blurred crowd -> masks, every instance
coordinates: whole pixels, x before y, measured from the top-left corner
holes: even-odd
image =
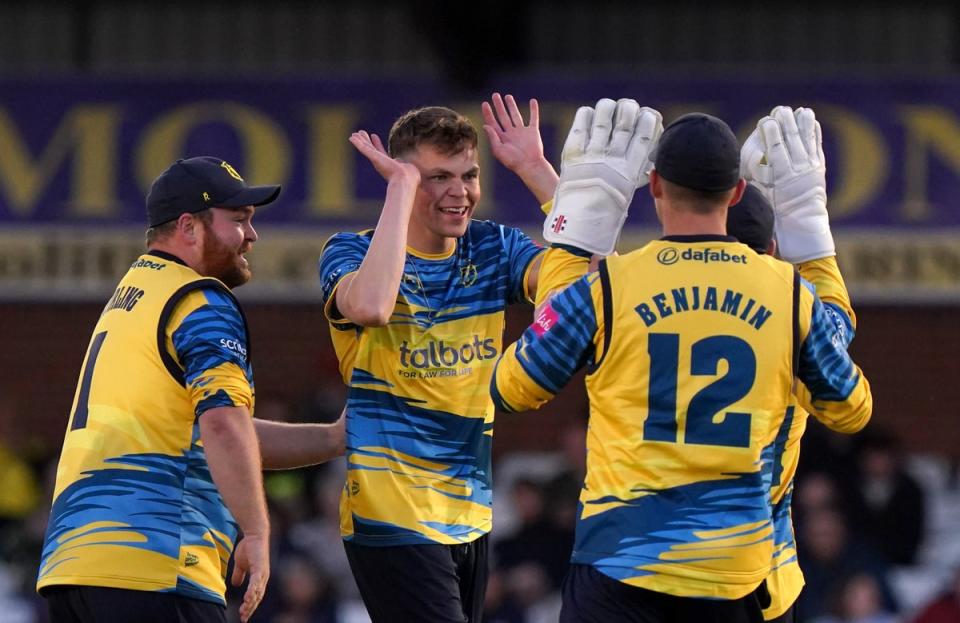
[[[795,484],[793,511],[799,559],[807,582],[797,607],[800,623],[960,623],[960,503],[957,465],[941,457],[904,456],[895,438],[873,425],[858,436],[834,435],[812,420],[803,442],[800,465]],[[584,466],[585,423],[574,423],[557,432],[558,448],[551,453],[514,453],[502,455],[495,466],[495,516],[485,620],[489,623],[555,623],[559,612],[559,591],[573,543],[573,527]],[[288,472],[269,472],[265,482],[272,518],[274,549],[271,585],[253,621],[263,623],[360,623],[368,621],[340,542],[338,506],[344,468],[343,459],[325,465]],[[47,623],[45,604],[33,591],[57,456],[34,449],[5,447],[0,435],[0,619],[5,623]],[[328,421],[340,414],[338,397],[320,394],[303,406],[262,399],[258,404],[258,416],[270,419]],[[241,593],[231,589],[227,596],[236,601]],[[236,617],[236,604],[228,611]]]

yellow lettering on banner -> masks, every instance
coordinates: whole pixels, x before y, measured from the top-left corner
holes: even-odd
[[[307,212],[312,216],[318,217],[347,215],[354,211],[357,200],[354,190],[355,174],[355,150],[347,140],[357,126],[358,114],[354,106],[313,106],[308,108],[306,117],[309,130],[308,163],[306,180]],[[381,135],[385,143],[387,136]]]
[[[924,105],[907,105],[899,107],[905,129],[905,157],[904,178],[905,182],[903,212],[906,219],[916,221],[928,219],[932,214],[927,194],[929,186],[929,154],[934,151],[955,171],[960,172],[960,128],[955,113],[940,106]]]
[[[223,154],[184,154],[184,147],[191,132],[196,126],[207,123],[223,123],[228,125],[238,134],[243,150],[244,172],[252,184],[284,184],[290,174],[291,148],[281,127],[267,116],[248,106],[230,102],[200,102],[179,107],[164,115],[145,128],[143,138],[135,155],[137,179],[145,193],[157,175],[178,158],[202,155],[223,156]]]
[[[68,111],[37,159],[33,158],[30,150],[21,138],[16,126],[4,110],[0,109],[0,192],[14,214],[26,217],[32,214],[51,181],[66,161],[70,161],[72,166],[67,210],[70,215],[82,217],[114,217],[121,202],[115,197],[118,135],[121,114],[118,107],[103,105],[79,105]]]
[[[843,108],[817,103],[815,111],[822,125],[824,135],[833,137],[837,146],[836,157],[826,164],[837,174],[831,178],[833,183],[828,190],[828,204],[831,218],[841,218],[853,215],[865,208],[881,189],[890,172],[888,150],[882,135],[864,118]]]
[[[123,273],[143,250],[143,226],[81,229],[66,225],[61,227],[33,226],[0,228],[0,301],[47,300],[86,300],[102,302],[114,292],[117,275]],[[857,301],[872,302],[920,303],[930,301],[960,302],[960,236],[956,230],[928,230],[924,232],[903,228],[854,233],[837,233],[837,244],[846,283]],[[316,300],[319,293],[316,275],[317,242],[333,234],[336,228],[273,228],[257,243],[256,280],[244,287],[244,296],[251,300],[275,302]],[[628,230],[625,234],[628,249],[643,239],[658,235],[651,230]]]

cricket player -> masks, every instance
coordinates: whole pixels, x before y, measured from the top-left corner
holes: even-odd
[[[429,107],[404,113],[391,128],[387,152],[377,137],[359,131],[350,140],[388,181],[384,208],[375,231],[334,235],[321,253],[320,272],[326,313],[349,392],[347,410],[347,476],[341,506],[341,528],[350,565],[373,621],[480,622],[487,575],[488,534],[492,523],[491,450],[494,407],[488,390],[494,364],[501,352],[505,305],[535,298],[542,248],[517,229],[471,218],[481,198],[476,131],[467,119],[449,108]],[[513,98],[496,95],[484,107],[485,128],[495,155],[524,181],[541,203],[551,199],[557,175],[543,155],[536,100],[530,101],[530,124],[525,124]],[[643,159],[651,143],[636,144],[636,158]]]
[[[655,151],[650,187],[665,236],[632,253],[602,261],[598,272],[585,276],[549,301],[518,343],[505,350],[491,387],[497,405],[509,411],[537,407],[552,397],[580,367],[586,367],[591,412],[588,464],[571,570],[564,585],[563,621],[762,621],[759,587],[771,570],[775,541],[770,495],[782,431],[797,376],[815,415],[851,431],[861,428],[869,418],[873,404],[866,379],[846,354],[843,327],[791,265],[759,254],[725,234],[727,209],[744,191],[738,142],[724,123],[706,114],[684,115],[665,130]],[[810,110],[777,109],[760,123],[755,143],[764,159],[749,151],[749,173],[774,194],[785,258],[799,263],[834,255],[827,217],[819,127]],[[596,223],[617,223],[630,200],[608,192],[624,177],[614,167],[598,168],[593,202],[584,180],[575,187],[576,201],[569,201],[565,187],[567,171],[583,170],[578,154],[583,140],[572,132],[545,237],[556,246],[578,248],[582,255],[610,253],[620,229],[595,227]],[[586,205],[607,219],[571,219]],[[582,225],[555,232],[551,225],[562,217]]]
[[[53,502],[37,580],[38,591],[47,599],[51,620],[66,623],[226,622],[225,590],[228,560],[234,556],[234,586],[250,575],[239,614],[246,622],[262,601],[269,576],[269,521],[260,470],[315,464],[343,453],[343,422],[332,425],[280,423],[253,419],[254,389],[250,344],[246,319],[232,291],[252,278],[247,255],[259,237],[252,224],[256,207],[272,202],[280,193],[280,186],[248,186],[236,169],[220,158],[201,156],[176,161],[156,179],[147,198],[147,251],[133,263],[106,304],[95,326],[80,376],[58,466]]]

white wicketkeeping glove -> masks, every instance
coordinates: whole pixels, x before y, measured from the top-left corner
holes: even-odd
[[[771,203],[775,214],[775,234],[781,258],[791,263],[798,263],[835,255],[835,247],[830,228],[826,202],[825,162],[822,146],[821,128],[812,110],[805,108],[792,109],[785,106],[777,106],[769,116],[760,119],[757,127],[744,143],[741,150],[741,175],[748,181],[754,182]]]
[[[563,149],[560,178],[551,209],[544,223],[544,237],[548,242],[573,246],[595,254],[610,255],[614,250],[627,214],[627,210],[636,189],[647,184],[652,166],[649,155],[663,130],[661,113],[648,107],[641,108],[633,99],[600,99],[595,108],[581,107],[577,112]]]

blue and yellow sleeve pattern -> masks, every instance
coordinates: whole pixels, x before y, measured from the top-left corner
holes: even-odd
[[[596,272],[581,278],[551,300],[517,342],[508,347],[499,361],[492,380],[491,393],[497,408],[510,412],[538,408],[556,394],[578,370],[592,360],[598,328],[598,317],[594,303],[595,290],[599,288],[599,277]]]
[[[799,353],[797,376],[806,390],[798,392],[802,404],[810,407],[817,418],[825,421],[834,430],[841,432],[856,432],[864,427],[872,415],[872,396],[868,381],[846,351],[853,334],[852,327],[844,321],[846,317],[839,308],[826,306],[813,291],[813,287],[804,280],[799,304],[810,310],[809,325],[801,328],[802,339]]]
[[[225,293],[212,288],[204,288],[187,294],[180,307],[187,313],[172,332],[172,342],[177,358],[183,367],[185,385],[190,393],[197,417],[210,408],[243,406],[253,410],[253,382],[252,367],[248,359],[249,349],[245,322],[234,300]]]
[[[341,316],[336,307],[336,289],[343,277],[359,270],[370,244],[370,238],[362,233],[338,233],[330,238],[325,244],[320,256],[318,269],[325,315],[329,321],[339,328],[353,325]]]
[[[509,286],[507,301],[513,303],[525,301],[532,302],[533,298],[527,287],[529,272],[533,265],[534,260],[545,250],[519,229],[500,225],[500,233],[506,257],[508,258]]]

